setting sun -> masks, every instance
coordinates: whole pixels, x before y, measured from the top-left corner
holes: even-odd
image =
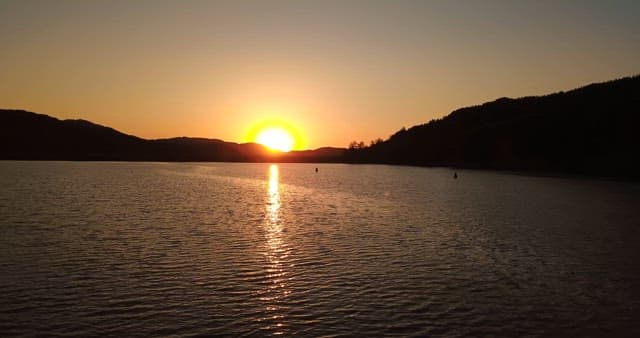
[[[275,118],[267,118],[255,122],[245,131],[244,142],[253,142],[261,144],[273,150],[278,151],[287,152],[293,150],[302,150],[306,145],[306,141],[300,129],[295,125],[289,121]]]
[[[294,141],[293,136],[283,129],[279,128],[268,128],[259,132],[256,137],[256,142],[266,146],[272,149],[287,152],[293,149]]]

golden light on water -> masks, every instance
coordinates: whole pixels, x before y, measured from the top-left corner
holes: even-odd
[[[266,221],[265,226],[266,248],[265,254],[267,261],[266,273],[270,281],[263,293],[262,300],[266,302],[266,309],[270,320],[276,322],[269,328],[275,331],[272,333],[279,336],[282,332],[284,317],[279,311],[280,310],[279,303],[292,292],[287,287],[287,279],[286,262],[289,255],[289,248],[282,236],[283,228],[283,224],[280,213],[281,211],[281,197],[279,183],[279,166],[273,163],[269,168],[268,194],[266,206]]]
[[[278,218],[278,213],[280,206],[280,200],[278,183],[279,177],[279,169],[277,164],[271,164],[269,170],[269,188],[268,215],[271,221],[269,225],[274,226],[279,225]]]

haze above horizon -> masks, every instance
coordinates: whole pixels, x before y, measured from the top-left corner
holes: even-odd
[[[216,138],[243,143],[251,129],[263,121],[284,121],[299,130],[303,140],[297,147],[345,146],[351,141],[384,138],[401,128],[444,116],[456,108],[478,104],[504,96],[513,97],[540,95],[640,73],[640,1],[488,1],[484,2],[418,1],[370,1],[111,1],[0,1],[0,108],[23,109],[63,118],[80,118],[109,126],[124,132],[146,138],[185,136]]]

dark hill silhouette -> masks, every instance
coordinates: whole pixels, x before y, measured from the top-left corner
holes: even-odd
[[[346,155],[346,161],[354,163],[376,163],[497,169],[554,172],[603,176],[640,177],[640,131],[640,75],[602,83],[593,84],[574,90],[536,97],[525,97],[517,99],[502,98],[477,106],[458,109],[442,119],[398,131],[387,140],[374,142],[369,147],[361,143],[352,143]]]
[[[19,110],[1,110],[0,115],[0,153],[2,159],[28,159],[51,160],[61,159],[76,160],[107,159],[130,159],[147,144],[145,140],[121,133],[113,129],[82,120],[71,120],[61,121],[46,115],[32,113]]]
[[[287,153],[282,153],[276,156],[279,156],[278,161],[283,162],[295,162],[336,163],[344,161],[345,148],[327,147],[322,147],[312,150],[291,151]]]
[[[345,149],[333,148],[329,151],[325,148],[314,150],[284,153],[273,152],[261,145],[254,143],[239,144],[215,139],[181,137],[166,139],[148,140],[125,134],[113,129],[82,120],[61,120],[45,115],[19,110],[0,110],[0,159],[23,160],[105,160],[116,161],[120,160],[137,161],[214,161],[237,162],[266,162],[271,161],[294,162],[335,162],[341,160]]]
[[[443,166],[566,173],[633,178],[640,178],[640,134],[636,130],[640,124],[640,76],[634,76],[539,97],[503,98],[477,106],[458,109],[442,119],[398,131],[387,140],[378,139],[369,145],[354,142],[348,150],[340,148],[323,148],[285,153],[272,152],[261,145],[252,143],[240,144],[214,139],[180,137],[167,139],[148,140],[125,134],[113,129],[82,120],[61,120],[48,116],[20,110],[0,110],[0,159],[27,160],[119,160],[142,161],[322,162],[375,163],[431,166]]]

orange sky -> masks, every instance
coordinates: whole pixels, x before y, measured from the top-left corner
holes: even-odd
[[[269,119],[284,120],[298,129],[306,141],[298,147],[347,146],[350,141],[386,138],[402,127],[423,123],[442,116],[459,107],[477,104],[504,96],[538,95],[640,73],[640,1],[474,1],[300,1],[0,1],[0,108],[25,109],[62,118],[82,118],[145,138],[196,136],[243,142],[254,124]]]

